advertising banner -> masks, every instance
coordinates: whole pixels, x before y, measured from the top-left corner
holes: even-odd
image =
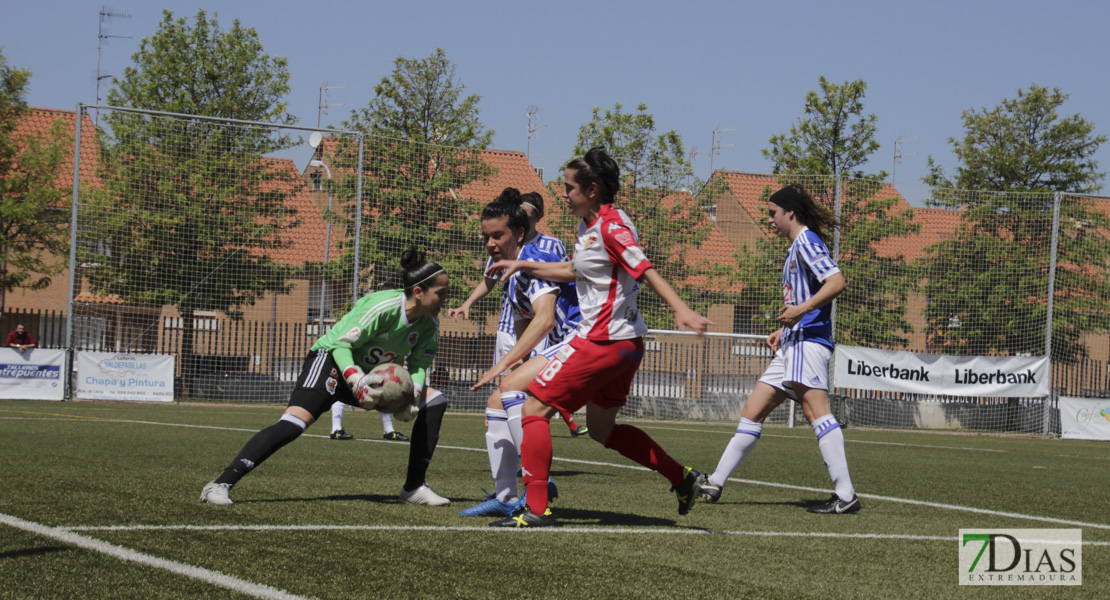
[[[839,387],[939,395],[1007,397],[1043,397],[1049,394],[1049,362],[1047,357],[1010,357],[954,356],[893,351],[838,345],[835,350],[835,385]]]
[[[80,399],[150,401],[174,401],[174,360],[173,355],[90,352],[78,351],[77,356],[77,372],[76,397]]]
[[[36,348],[28,349],[23,352],[10,348],[0,348],[0,399],[25,400],[64,400],[65,379],[62,375],[65,363],[65,350]]]
[[[1059,401],[1059,406],[1061,429],[1061,437],[1067,439],[1078,439],[1110,441],[1110,399],[1098,399],[1067,397],[1060,396]]]

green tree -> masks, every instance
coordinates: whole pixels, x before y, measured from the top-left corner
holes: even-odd
[[[703,201],[681,187],[694,177],[680,134],[673,130],[657,134],[655,120],[645,104],[639,104],[634,112],[624,112],[622,104],[618,103],[610,110],[593,109],[590,121],[580,127],[574,154],[580,156],[593,146],[603,146],[620,166],[622,181],[616,205],[630,215],[639,233],[645,254],[659,273],[665,277],[688,303],[698,311],[709,303],[703,289],[709,266],[695,263],[690,255],[708,239],[713,224],[702,207]],[[644,319],[651,328],[673,328],[673,314],[667,306],[653,297],[642,297],[640,307]],[[577,219],[564,211],[561,222],[553,225],[565,240],[577,238]]]
[[[361,279],[372,289],[399,286],[396,276],[400,253],[410,245],[424,250],[458,281],[479,279],[480,248],[474,215],[492,198],[463,198],[459,189],[471,182],[492,176],[494,169],[483,161],[479,151],[489,146],[494,132],[485,128],[479,119],[478,94],[463,95],[465,89],[443,49],[438,49],[425,59],[396,58],[393,72],[374,87],[376,95],[365,108],[353,110],[343,127],[367,133],[363,165],[363,228],[360,253]],[[348,145],[338,147],[333,158],[347,174],[355,171],[357,160],[356,147]],[[353,222],[355,178],[346,178],[340,187],[347,211],[343,223],[351,229]],[[466,285],[455,285],[451,294],[465,298]],[[351,264],[353,248],[349,245],[340,262]]]
[[[199,119],[161,117],[122,111],[106,111],[102,148],[105,191],[92,197],[84,238],[91,241],[108,240],[109,256],[86,251],[82,261],[96,266],[85,271],[95,293],[116,294],[130,303],[154,307],[174,304],[182,317],[182,370],[192,375],[193,317],[196,310],[219,310],[234,318],[241,317],[241,307],[253,305],[265,293],[287,293],[293,269],[272,260],[273,251],[287,245],[287,231],[295,225],[294,214],[285,199],[303,185],[294,169],[284,169],[264,155],[291,145],[291,140],[276,129]],[[283,99],[290,89],[286,60],[266,55],[256,32],[235,21],[227,32],[200,10],[192,25],[166,11],[157,31],[143,41],[121,79],[116,79],[107,99],[115,106],[282,124],[294,123]]]
[[[1060,109],[1069,97],[1058,89],[1051,90],[1035,84],[993,107],[963,111],[964,138],[948,138],[959,163],[954,177],[947,177],[942,166],[929,157],[930,173],[923,180],[934,187],[931,203],[948,208],[961,208],[961,222],[954,237],[929,248],[927,295],[930,341],[953,353],[983,354],[992,352],[1042,354],[1044,348],[1053,218],[1054,192],[1061,192],[1052,342],[1054,360],[1074,361],[1086,355],[1082,334],[1110,329],[1110,287],[1106,275],[1110,249],[1103,234],[1110,224],[1090,199],[1066,194],[1098,192],[1104,176],[1093,157],[1107,137],[1095,134],[1094,124],[1077,115],[1061,116]]]
[[[68,212],[63,210],[67,188],[59,185],[58,172],[64,161],[68,142],[64,124],[57,119],[45,134],[30,134],[16,141],[14,134],[21,120],[30,113],[24,98],[31,73],[27,70],[9,67],[6,58],[0,52],[0,315],[4,310],[7,294],[17,288],[41,289],[50,285],[53,277],[65,270],[66,262],[57,259],[64,255],[68,247]]]
[[[910,207],[896,212],[897,196],[883,194],[884,172],[867,175],[860,169],[880,146],[874,138],[877,116],[862,113],[866,82],[859,80],[835,84],[819,78],[820,92],[812,91],[806,95],[804,114],[788,133],[772,136],[762,154],[774,162],[773,173],[781,174],[780,183],[800,183],[809,190],[817,201],[834,210],[837,191],[836,176],[841,174],[839,219],[843,225],[839,246],[840,267],[850,285],[837,300],[837,336],[843,342],[880,347],[905,347],[908,341],[905,335],[914,329],[906,318],[908,293],[915,287],[916,271],[899,252],[881,251],[884,241],[918,231]],[[778,291],[787,243],[773,236],[768,225],[770,239],[758,242],[754,260],[742,261],[739,274],[745,285],[745,294],[752,293],[761,310],[757,311],[772,329],[782,301]],[[826,241],[833,249],[831,234]],[[748,247],[739,254],[747,256]],[[763,192],[768,197],[773,190]]]

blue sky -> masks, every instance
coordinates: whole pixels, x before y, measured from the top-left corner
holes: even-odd
[[[316,125],[320,83],[347,85],[330,91],[329,102],[347,105],[330,108],[322,124],[338,126],[351,110],[368,104],[374,84],[391,72],[396,56],[425,57],[443,47],[470,92],[481,95],[481,120],[495,131],[494,148],[525,151],[527,144],[527,106],[549,107],[538,115],[539,136],[531,141],[532,164],[545,168],[548,179],[573,150],[579,125],[589,120],[591,108],[647,104],[661,131],[675,129],[698,153],[693,162],[700,177],[708,176],[713,128],[725,128],[713,167],[767,173],[772,165],[760,154],[772,135],[786,131],[802,112],[805,93],[816,88],[821,74],[836,83],[862,78],[869,85],[864,110],[877,115],[879,148],[865,170],[892,172],[896,137],[905,140],[896,174],[897,187],[914,203],[925,194],[920,182],[928,154],[953,171],[956,165],[947,137],[962,137],[962,111],[992,106],[1034,83],[1071,94],[1063,114],[1079,114],[1096,124],[1098,134],[1110,134],[1110,82],[1103,63],[1110,54],[1110,4],[1090,1],[936,1],[911,3],[873,1],[687,2],[638,1],[474,2],[415,0],[391,3],[255,1],[198,2],[115,0],[108,7],[133,18],[106,21],[107,33],[135,39],[107,39],[101,57],[102,73],[119,75],[142,39],[153,34],[165,8],[190,19],[202,8],[217,15],[225,30],[236,19],[257,31],[268,53],[288,57],[292,80],[290,108],[303,125]],[[98,15],[102,1],[44,0],[7,4],[0,25],[0,43],[10,65],[33,70],[28,100],[33,106],[72,110],[78,102],[95,103]],[[1102,171],[1110,168],[1109,143],[1098,154]]]

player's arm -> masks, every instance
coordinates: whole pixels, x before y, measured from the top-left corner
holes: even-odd
[[[469,311],[472,306],[490,293],[496,284],[497,279],[486,276],[483,280],[476,285],[469,296],[458,308],[448,309],[447,316],[453,319],[460,315],[465,319],[469,321]]]
[[[572,262],[550,262],[519,260],[502,260],[493,263],[486,272],[487,277],[495,276],[501,271],[500,279],[505,280],[516,272],[523,271],[536,278],[556,283],[570,282],[576,280]]]
[[[841,272],[837,271],[825,278],[820,289],[809,299],[801,304],[784,306],[780,311],[780,315],[775,319],[787,327],[791,327],[798,323],[805,315],[830,303],[843,292],[847,289],[847,283]]]
[[[679,330],[689,330],[701,334],[705,333],[707,327],[712,321],[692,310],[682,299],[677,292],[653,267],[649,267],[638,280],[649,287],[667,303],[675,313],[675,323]]]
[[[500,374],[505,372],[515,363],[526,358],[535,347],[548,335],[555,325],[555,311],[556,299],[558,295],[557,288],[550,288],[554,290],[531,300],[535,315],[510,351],[493,367],[485,373],[470,390],[474,391],[495,379]]]

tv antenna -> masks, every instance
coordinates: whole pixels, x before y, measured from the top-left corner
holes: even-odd
[[[111,35],[103,29],[106,19],[114,18],[131,19],[131,14],[117,12],[103,5],[98,14],[98,21],[97,66],[96,91],[96,101],[98,105],[103,101],[100,94],[100,82],[104,79],[111,78],[112,75],[101,74],[101,52],[104,40],[113,38],[118,39],[134,39],[130,36],[123,36]],[[97,111],[96,120],[98,121],[99,115]]]
[[[894,143],[894,154],[892,172],[892,187],[896,182],[896,171],[897,165],[902,163],[902,158],[905,156],[912,156],[917,155],[917,153],[913,153],[906,155],[902,154],[902,145],[907,141],[918,141],[918,136],[908,140],[903,140],[899,134]]]
[[[530,160],[530,143],[533,138],[538,139],[538,131],[543,128],[547,127],[547,125],[538,125],[534,122],[537,118],[537,113],[549,110],[547,106],[539,107],[535,105],[528,105],[527,110],[528,121],[527,130],[527,139],[526,158]]]
[[[328,81],[324,79],[319,89],[320,95],[319,93],[318,115],[317,128],[321,127],[321,115],[327,114],[327,108],[334,107],[344,106],[346,103],[327,104],[324,98],[328,95],[327,90],[334,89],[346,89],[346,83],[344,83],[332,86],[328,86]]]
[[[731,147],[735,146],[736,144],[721,145],[719,140],[720,134],[726,131],[738,130],[738,126],[734,126],[722,129],[718,123],[713,131],[712,144],[710,154],[710,175],[711,177],[714,170],[713,165],[715,155],[719,155],[722,148]]]

